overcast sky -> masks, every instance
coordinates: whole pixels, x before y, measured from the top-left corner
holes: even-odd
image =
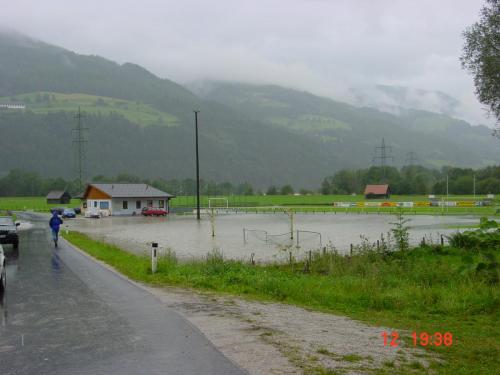
[[[474,96],[471,76],[461,69],[459,58],[463,44],[462,31],[477,20],[483,0],[255,0],[251,1],[223,0],[212,1],[172,0],[90,0],[82,1],[60,0],[17,0],[1,2],[0,11],[0,25],[83,54],[96,54],[120,62],[134,62],[144,66],[159,76],[183,83],[204,79],[281,84],[346,101],[353,100],[348,93],[348,88],[384,84],[443,91],[460,100],[462,104],[456,115],[475,123],[493,123]]]

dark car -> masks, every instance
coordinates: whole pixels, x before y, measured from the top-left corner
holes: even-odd
[[[145,206],[142,210],[141,214],[144,216],[163,216],[167,215],[168,212],[166,210],[158,208],[146,207]]]
[[[64,218],[76,218],[76,214],[74,209],[69,208],[65,208],[63,211],[62,216]]]
[[[74,212],[78,215],[82,214],[81,213],[81,209],[80,207],[77,207],[73,208]]]
[[[19,226],[19,223],[15,223],[12,217],[6,216],[2,216],[0,219],[0,244],[12,244],[15,250],[18,248],[19,239],[17,231],[17,227]]]

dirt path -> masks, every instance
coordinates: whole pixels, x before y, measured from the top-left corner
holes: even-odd
[[[384,347],[381,335],[383,331],[392,332],[390,328],[369,326],[345,317],[311,311],[289,305],[274,303],[252,302],[233,297],[205,294],[174,288],[158,288],[146,287],[169,307],[179,312],[202,331],[226,356],[247,370],[251,374],[297,374],[308,373],[331,374],[337,373],[348,374],[360,374],[371,373],[373,369],[385,367],[390,372],[402,366],[410,373],[412,368],[422,370],[428,366],[429,354],[420,349],[410,348],[401,342],[398,348]]]

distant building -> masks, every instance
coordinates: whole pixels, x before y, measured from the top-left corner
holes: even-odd
[[[3,109],[24,109],[26,108],[25,104],[9,103],[0,103],[0,110]]]
[[[69,204],[71,200],[71,196],[68,192],[63,190],[64,191],[50,191],[46,197],[48,205],[49,204]]]
[[[105,184],[97,183],[87,185],[86,189],[82,196],[83,208],[84,211],[88,210],[93,214],[97,214],[101,216],[111,216],[140,214],[142,209],[145,207],[165,209],[169,213],[169,200],[175,197],[175,196],[157,189],[147,184],[126,184],[120,183],[116,184]]]
[[[381,185],[367,185],[365,189],[364,194],[366,199],[389,199],[390,197],[390,192],[391,194],[390,188],[388,184],[383,184]]]

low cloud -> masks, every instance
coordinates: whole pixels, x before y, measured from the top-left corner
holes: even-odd
[[[424,0],[416,2],[408,0],[346,1],[297,0],[238,2],[226,0],[211,2],[189,0],[185,1],[104,1],[91,0],[84,2],[53,0],[38,2],[18,0],[3,4],[0,14],[0,24],[45,41],[85,54],[97,54],[121,62],[133,62],[143,65],[160,76],[184,83],[203,79],[277,84],[300,89],[346,101],[351,101],[350,87],[372,87],[378,84],[405,86],[415,89],[443,91],[461,101],[455,112],[471,123],[492,123],[473,94],[472,78],[460,67],[459,59],[463,42],[461,32],[477,19],[483,0]]]

